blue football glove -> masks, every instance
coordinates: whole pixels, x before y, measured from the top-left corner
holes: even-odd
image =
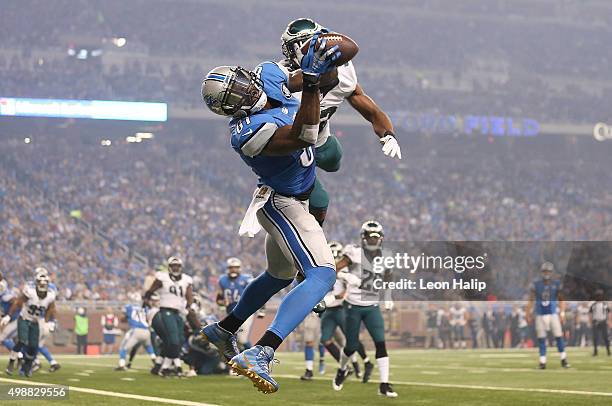
[[[326,40],[324,37],[319,43],[318,40],[320,32],[317,32],[313,37],[310,42],[307,54],[303,58],[301,64],[302,73],[318,76],[331,70],[335,67],[334,63],[341,55],[338,45],[326,50]]]

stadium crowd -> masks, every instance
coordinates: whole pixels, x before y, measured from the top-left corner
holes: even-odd
[[[239,162],[221,129],[212,129],[178,134],[163,130],[154,139],[131,145],[116,138],[111,147],[104,147],[81,134],[37,136],[27,145],[20,138],[0,145],[0,152],[5,172],[3,220],[8,224],[29,221],[20,231],[45,248],[60,251],[42,262],[63,261],[55,266],[59,283],[63,286],[79,281],[94,291],[88,297],[112,297],[142,283],[147,273],[159,267],[168,256],[175,254],[185,259],[187,273],[195,274],[198,287],[206,292],[214,291],[217,276],[223,272],[226,257],[239,255],[249,272],[257,274],[265,268],[261,234],[254,239],[238,238],[237,230],[257,179]],[[607,240],[612,234],[612,186],[602,159],[608,151],[591,140],[583,140],[570,151],[564,146],[568,141],[561,138],[552,149],[549,143],[475,140],[403,136],[407,155],[400,165],[384,157],[375,138],[362,129],[340,130],[345,162],[338,174],[318,172],[332,199],[325,228],[329,239],[357,243],[360,223],[373,217],[384,224],[388,241],[474,240],[548,240],[552,241]],[[67,216],[77,210],[79,218],[99,231],[108,241],[93,239]],[[21,265],[19,255],[3,256],[3,270],[31,267],[43,258],[36,257]],[[58,227],[71,238],[35,231],[47,226],[48,219],[57,219]],[[3,233],[3,247],[11,247],[17,234]],[[63,266],[78,252],[86,263]],[[144,257],[147,267],[132,258],[137,253]],[[122,277],[130,277],[130,285],[118,283]],[[21,252],[21,245],[12,247],[14,253]],[[72,272],[83,274],[73,279]]]
[[[544,7],[538,2],[521,4],[513,9],[504,1],[495,2],[489,7],[460,7],[447,0],[432,3],[416,1],[399,9],[395,7],[377,8],[363,1],[350,9],[331,7],[320,20],[331,28],[353,35],[363,50],[356,59],[360,81],[366,90],[387,109],[448,114],[479,114],[527,116],[543,121],[592,123],[610,118],[605,97],[612,84],[607,80],[609,56],[604,52],[609,36],[604,13],[581,11],[580,15],[591,15],[592,19],[570,21],[571,7]],[[310,15],[312,11],[296,2],[278,5],[267,13],[269,20],[265,25],[248,16],[254,4],[246,2],[239,13],[232,6],[215,4],[214,12],[207,1],[182,2],[181,7],[165,7],[166,0],[119,2],[115,0],[101,2],[56,0],[50,1],[27,0],[6,5],[12,9],[0,16],[0,34],[3,39],[0,55],[0,71],[7,80],[0,81],[0,96],[165,101],[187,107],[201,107],[199,88],[204,72],[220,63],[253,66],[261,60],[280,58],[279,38],[289,16]],[[102,49],[103,55],[82,60],[66,54],[68,48]],[[240,26],[242,41],[234,41],[227,28]],[[120,49],[111,44],[116,36],[127,37],[127,45]],[[37,21],[32,22],[31,9],[37,9]],[[500,17],[500,13],[516,15],[515,19]],[[367,34],[354,28],[369,26]],[[600,25],[592,24],[603,18]],[[406,44],[398,49],[398,42]]]

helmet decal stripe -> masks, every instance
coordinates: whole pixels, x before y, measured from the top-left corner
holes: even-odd
[[[216,74],[209,74],[206,78],[206,80],[214,80],[225,81],[226,77],[227,77],[226,75]]]

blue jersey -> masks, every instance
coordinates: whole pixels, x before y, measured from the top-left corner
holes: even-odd
[[[237,278],[233,279],[226,274],[219,279],[219,285],[221,290],[223,294],[223,299],[228,313],[231,312],[237,303],[246,287],[249,283],[252,278],[249,276],[241,274]]]
[[[11,306],[12,301],[15,297],[12,291],[7,289],[0,297],[0,307],[3,315],[8,314]],[[20,308],[10,315],[12,321],[18,318],[20,313]]]
[[[130,329],[137,328],[148,329],[148,326],[146,314],[146,310],[138,305],[128,304],[125,308],[125,314],[127,319],[128,325]]]
[[[279,65],[273,62],[264,62],[257,67],[254,72],[262,79],[264,89],[269,101],[273,104],[273,108],[263,110],[241,119],[232,119],[229,124],[231,135],[231,143],[232,147],[259,178],[259,183],[268,185],[280,194],[288,196],[297,196],[305,194],[312,189],[315,179],[314,148],[311,146],[284,156],[265,156],[260,154],[266,146],[277,129],[292,124],[300,104],[298,100],[292,96],[288,88],[288,75]]]
[[[545,284],[543,280],[539,280],[534,283],[535,301],[535,311],[536,315],[556,314],[558,303],[558,297],[560,289],[560,281],[556,280],[550,280],[548,284]]]

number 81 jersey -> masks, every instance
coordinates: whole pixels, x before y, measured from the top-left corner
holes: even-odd
[[[269,102],[269,107],[243,118],[234,118],[229,123],[231,135],[231,146],[259,178],[259,183],[268,185],[277,192],[286,196],[299,196],[309,191],[314,184],[315,176],[314,153],[313,148],[309,147],[280,156],[261,155],[278,128],[292,125],[300,104],[298,100],[291,94],[288,88],[288,72],[275,62],[264,62],[253,71],[261,80]]]
[[[159,289],[160,297],[160,308],[169,308],[178,310],[182,310],[186,308],[186,296],[187,288],[192,285],[193,282],[191,276],[185,274],[181,274],[181,278],[176,281],[171,279],[169,273],[160,271],[156,273],[156,279],[162,283],[162,287]]]
[[[41,318],[44,317],[48,308],[56,299],[56,294],[54,290],[48,289],[46,296],[43,298],[39,297],[34,284],[29,284],[24,287],[22,294],[28,299],[21,312],[21,318],[30,321],[37,321]]]

